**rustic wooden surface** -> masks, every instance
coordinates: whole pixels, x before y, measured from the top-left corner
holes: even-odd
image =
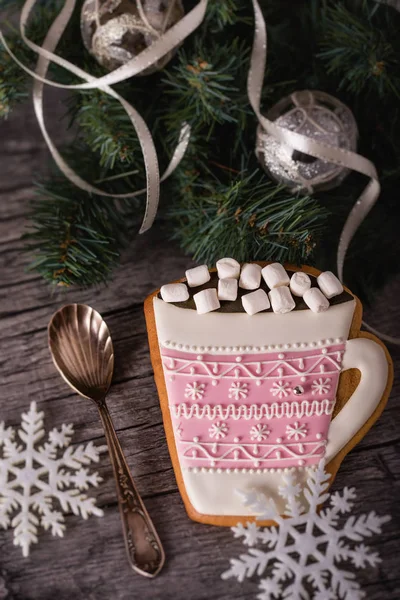
[[[40,532],[40,543],[32,547],[29,559],[23,559],[20,548],[12,546],[12,530],[0,532],[0,599],[27,600],[130,600],[134,598],[157,600],[243,600],[257,597],[256,582],[221,581],[220,575],[228,566],[229,557],[238,555],[243,547],[240,541],[234,540],[230,530],[193,523],[188,520],[178,493],[168,453],[149,356],[142,306],[144,297],[161,284],[180,277],[191,262],[155,228],[132,242],[110,286],[83,291],[53,292],[36,274],[25,271],[30,258],[23,254],[20,236],[24,232],[32,179],[47,163],[48,155],[34,119],[32,108],[28,102],[14,112],[8,121],[0,124],[0,366],[1,388],[0,419],[11,425],[19,425],[21,414],[33,399],[44,412],[48,430],[69,422],[75,423],[74,443],[88,442],[105,443],[95,407],[70,391],[53,366],[47,346],[46,327],[54,311],[67,302],[89,303],[103,314],[111,330],[116,350],[116,369],[109,399],[109,407],[129,464],[165,547],[167,558],[166,567],[155,581],[149,581],[132,573],[126,561],[110,463],[106,454],[102,456],[98,469],[104,480],[93,494],[104,511],[104,518],[93,517],[85,521],[70,514],[66,518],[67,529],[64,539],[54,538],[47,532]],[[381,566],[360,571],[357,575],[369,600],[397,600],[400,596],[400,455],[399,451],[400,389],[398,378],[384,414],[360,444],[344,461],[333,487],[356,486],[358,491],[355,513],[370,511],[392,515],[392,521],[384,527],[384,533],[368,542],[384,558]],[[394,335],[400,335],[399,279],[386,288],[374,308],[374,323]],[[57,127],[58,96],[50,93],[49,119],[58,142],[64,138],[61,127]],[[400,350],[391,348],[396,373],[400,366]]]

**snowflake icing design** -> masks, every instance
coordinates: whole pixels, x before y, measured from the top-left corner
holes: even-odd
[[[215,439],[225,438],[229,430],[227,425],[225,422],[221,422],[217,421],[217,422],[212,424],[212,425],[209,429],[209,434],[211,438],[217,438]]]
[[[325,600],[360,600],[366,596],[350,571],[342,568],[341,561],[350,562],[355,568],[375,567],[381,560],[378,554],[362,543],[362,539],[381,532],[383,524],[390,520],[390,516],[378,516],[373,512],[356,517],[348,516],[345,521],[343,516],[351,512],[356,496],[355,488],[344,488],[342,492],[333,492],[330,497],[330,506],[319,511],[317,507],[327,500],[330,474],[325,472],[325,464],[322,459],[317,468],[311,469],[305,489],[298,483],[294,472],[282,473],[283,484],[279,489],[279,495],[286,500],[285,518],[280,515],[274,500],[254,491],[241,494],[245,506],[250,507],[260,521],[266,519],[275,521],[279,527],[261,528],[255,523],[239,524],[232,528],[235,538],[243,538],[244,545],[251,547],[246,554],[241,554],[239,558],[230,560],[230,568],[221,575],[223,579],[234,577],[241,581],[256,574],[266,576],[259,581],[259,600],[270,600],[282,598]],[[264,545],[267,549],[253,548],[256,544]]]
[[[95,499],[89,497],[83,492],[91,486],[97,487],[102,480],[97,472],[91,473],[85,466],[99,461],[99,455],[106,447],[95,447],[92,442],[72,448],[68,446],[74,433],[72,424],[62,426],[60,430],[54,428],[48,435],[48,440],[41,446],[36,445],[45,435],[43,420],[44,413],[37,411],[36,403],[32,402],[28,412],[22,414],[21,426],[17,433],[21,446],[15,440],[15,430],[6,427],[0,422],[0,527],[6,529],[10,526],[14,528],[14,544],[21,547],[24,558],[28,556],[31,544],[38,542],[38,527],[42,526],[46,530],[50,529],[53,536],[63,536],[65,528],[64,515],[53,507],[53,501],[57,500],[63,512],[71,511],[76,515],[80,515],[85,519],[90,515],[102,516],[103,512],[95,503]],[[11,519],[13,512],[15,516]]]
[[[247,383],[233,382],[230,387],[229,389],[228,396],[229,398],[233,398],[237,401],[242,399],[246,399],[249,391]]]
[[[296,421],[293,425],[287,425],[286,428],[286,434],[288,438],[289,439],[295,438],[294,439],[295,441],[299,441],[299,439],[306,437],[306,436],[308,432],[306,424],[300,424]]]
[[[205,389],[205,384],[200,384],[196,382],[186,384],[185,392],[184,394],[186,398],[189,398],[193,400],[201,400],[203,397]]]
[[[291,388],[289,383],[281,381],[275,382],[273,383],[273,387],[269,389],[273,396],[278,396],[280,400],[283,397],[287,397],[291,391]]]
[[[331,382],[330,378],[322,379],[324,378],[320,378],[312,381],[312,393],[313,395],[317,393],[320,395],[328,393],[331,387],[330,380]]]
[[[266,440],[270,433],[270,431],[267,425],[259,423],[259,424],[253,426],[250,430],[250,434],[251,440],[260,442]]]

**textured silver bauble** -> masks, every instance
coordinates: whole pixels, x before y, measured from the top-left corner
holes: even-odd
[[[87,49],[103,67],[111,71],[125,64],[151,45],[160,35],[183,17],[184,11],[181,0],[141,0],[145,20],[141,17],[136,0],[85,0],[81,14],[81,31],[84,44]],[[171,50],[153,65],[139,74],[146,75],[162,69],[174,55],[175,50]]]
[[[284,98],[274,105],[268,113],[267,118],[282,127],[318,141],[347,150],[356,151],[358,132],[356,121],[350,109],[334,97],[324,92],[304,90],[296,92]],[[319,190],[326,190],[338,186],[349,172],[347,168],[316,158],[298,151],[277,141],[259,126],[257,132],[256,154],[261,164],[273,179],[297,190],[310,193]]]

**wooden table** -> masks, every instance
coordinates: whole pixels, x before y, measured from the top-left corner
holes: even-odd
[[[115,345],[116,359],[115,375],[109,398],[109,407],[123,447],[141,493],[163,541],[167,557],[166,567],[155,581],[149,581],[132,573],[125,557],[111,467],[107,454],[102,455],[98,469],[104,480],[93,493],[104,510],[104,518],[91,517],[86,521],[70,514],[66,518],[67,528],[64,539],[54,538],[47,532],[41,532],[38,545],[32,546],[30,558],[23,560],[20,548],[14,547],[12,530],[0,532],[0,600],[133,600],[228,600],[256,598],[256,582],[221,581],[220,575],[228,566],[229,557],[239,555],[243,547],[228,529],[196,524],[188,520],[178,492],[166,444],[161,415],[150,362],[142,305],[147,294],[161,284],[181,276],[191,262],[155,228],[134,240],[109,286],[89,290],[53,291],[35,274],[25,270],[30,258],[22,253],[21,235],[27,224],[28,202],[32,194],[32,178],[47,165],[48,156],[28,101],[11,115],[9,120],[0,124],[0,301],[1,331],[0,348],[1,404],[0,419],[13,426],[19,425],[21,414],[33,399],[44,410],[47,430],[73,421],[75,427],[74,444],[92,441],[100,445],[105,443],[96,409],[89,403],[72,393],[54,369],[47,346],[47,325],[54,311],[67,302],[89,303],[101,312],[109,325]],[[360,571],[357,576],[369,600],[397,600],[400,596],[399,554],[400,550],[400,455],[399,451],[400,388],[397,380],[385,413],[360,444],[345,460],[333,486],[334,490],[353,485],[359,490],[354,514],[371,511],[393,515],[382,535],[373,537],[370,544],[384,558],[381,566]],[[400,281],[392,283],[381,295],[374,308],[375,322],[392,334],[400,335]],[[49,116],[58,143],[63,139],[62,127],[57,126],[57,96],[50,93]],[[399,373],[400,351],[392,347],[395,368]]]

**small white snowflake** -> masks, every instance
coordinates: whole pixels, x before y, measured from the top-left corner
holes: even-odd
[[[296,600],[310,598],[314,600],[360,600],[366,596],[345,563],[349,562],[356,568],[375,567],[381,560],[378,554],[362,543],[363,538],[381,533],[383,524],[390,520],[390,516],[378,516],[373,512],[359,516],[345,515],[351,512],[356,495],[353,487],[331,495],[329,507],[322,510],[318,508],[330,497],[327,492],[330,475],[325,472],[325,464],[322,459],[316,469],[310,469],[307,485],[303,488],[296,480],[296,474],[292,472],[282,474],[283,485],[279,489],[279,495],[287,501],[284,515],[280,515],[274,500],[254,491],[240,493],[245,506],[250,508],[259,520],[273,520],[278,525],[268,528],[259,528],[254,523],[240,524],[232,528],[235,538],[243,538],[244,546],[250,546],[246,553],[230,560],[230,567],[222,576],[223,580],[234,577],[241,582],[247,577],[266,575],[259,582],[259,600],[277,600],[283,598]],[[254,548],[256,544],[264,545],[266,549]]]
[[[286,428],[286,434],[288,438],[289,439],[294,438],[296,442],[297,441],[302,438],[306,437],[307,433],[308,433],[306,424],[302,424],[300,425],[297,421],[292,425],[287,425]]]
[[[267,438],[270,433],[270,431],[267,425],[259,423],[259,424],[253,426],[250,430],[250,436],[253,441],[257,441],[259,442],[263,441]]]
[[[317,393],[320,395],[328,393],[331,387],[330,382],[330,378],[322,379],[324,378],[320,378],[312,381],[312,393],[313,395]]]
[[[236,401],[247,398],[248,392],[249,392],[247,383],[233,382],[230,387],[229,389],[228,396],[230,398],[234,398]]]
[[[270,390],[273,396],[278,396],[280,400],[283,397],[287,397],[289,394],[291,390],[290,384],[281,380],[273,383],[273,387]]]
[[[211,438],[217,438],[215,439],[225,438],[229,430],[227,425],[225,422],[221,422],[217,421],[217,422],[212,424],[212,425],[209,429],[209,434]]]
[[[95,447],[91,441],[85,446],[70,447],[73,430],[72,425],[62,425],[61,430],[53,429],[48,436],[48,441],[41,446],[37,444],[45,435],[43,419],[44,413],[37,411],[36,403],[32,402],[28,412],[22,414],[21,428],[16,432],[21,444],[14,441],[15,433],[11,428],[5,428],[4,423],[0,423],[0,483],[0,527],[6,529],[10,526],[14,528],[14,545],[20,546],[24,557],[28,557],[31,544],[39,542],[37,536],[39,524],[46,530],[50,529],[53,536],[63,536],[65,528],[65,520],[63,514],[55,509],[53,502],[57,500],[63,512],[71,511],[76,515],[80,515],[85,519],[90,515],[103,516],[103,511],[95,505],[95,498],[90,498],[83,492],[91,486],[97,486],[102,480],[96,472],[91,474],[85,466],[99,461],[99,453],[105,450],[105,447]]]
[[[186,384],[185,392],[184,394],[186,398],[189,398],[193,400],[201,400],[203,397],[205,389],[205,384],[200,384],[196,382]]]

